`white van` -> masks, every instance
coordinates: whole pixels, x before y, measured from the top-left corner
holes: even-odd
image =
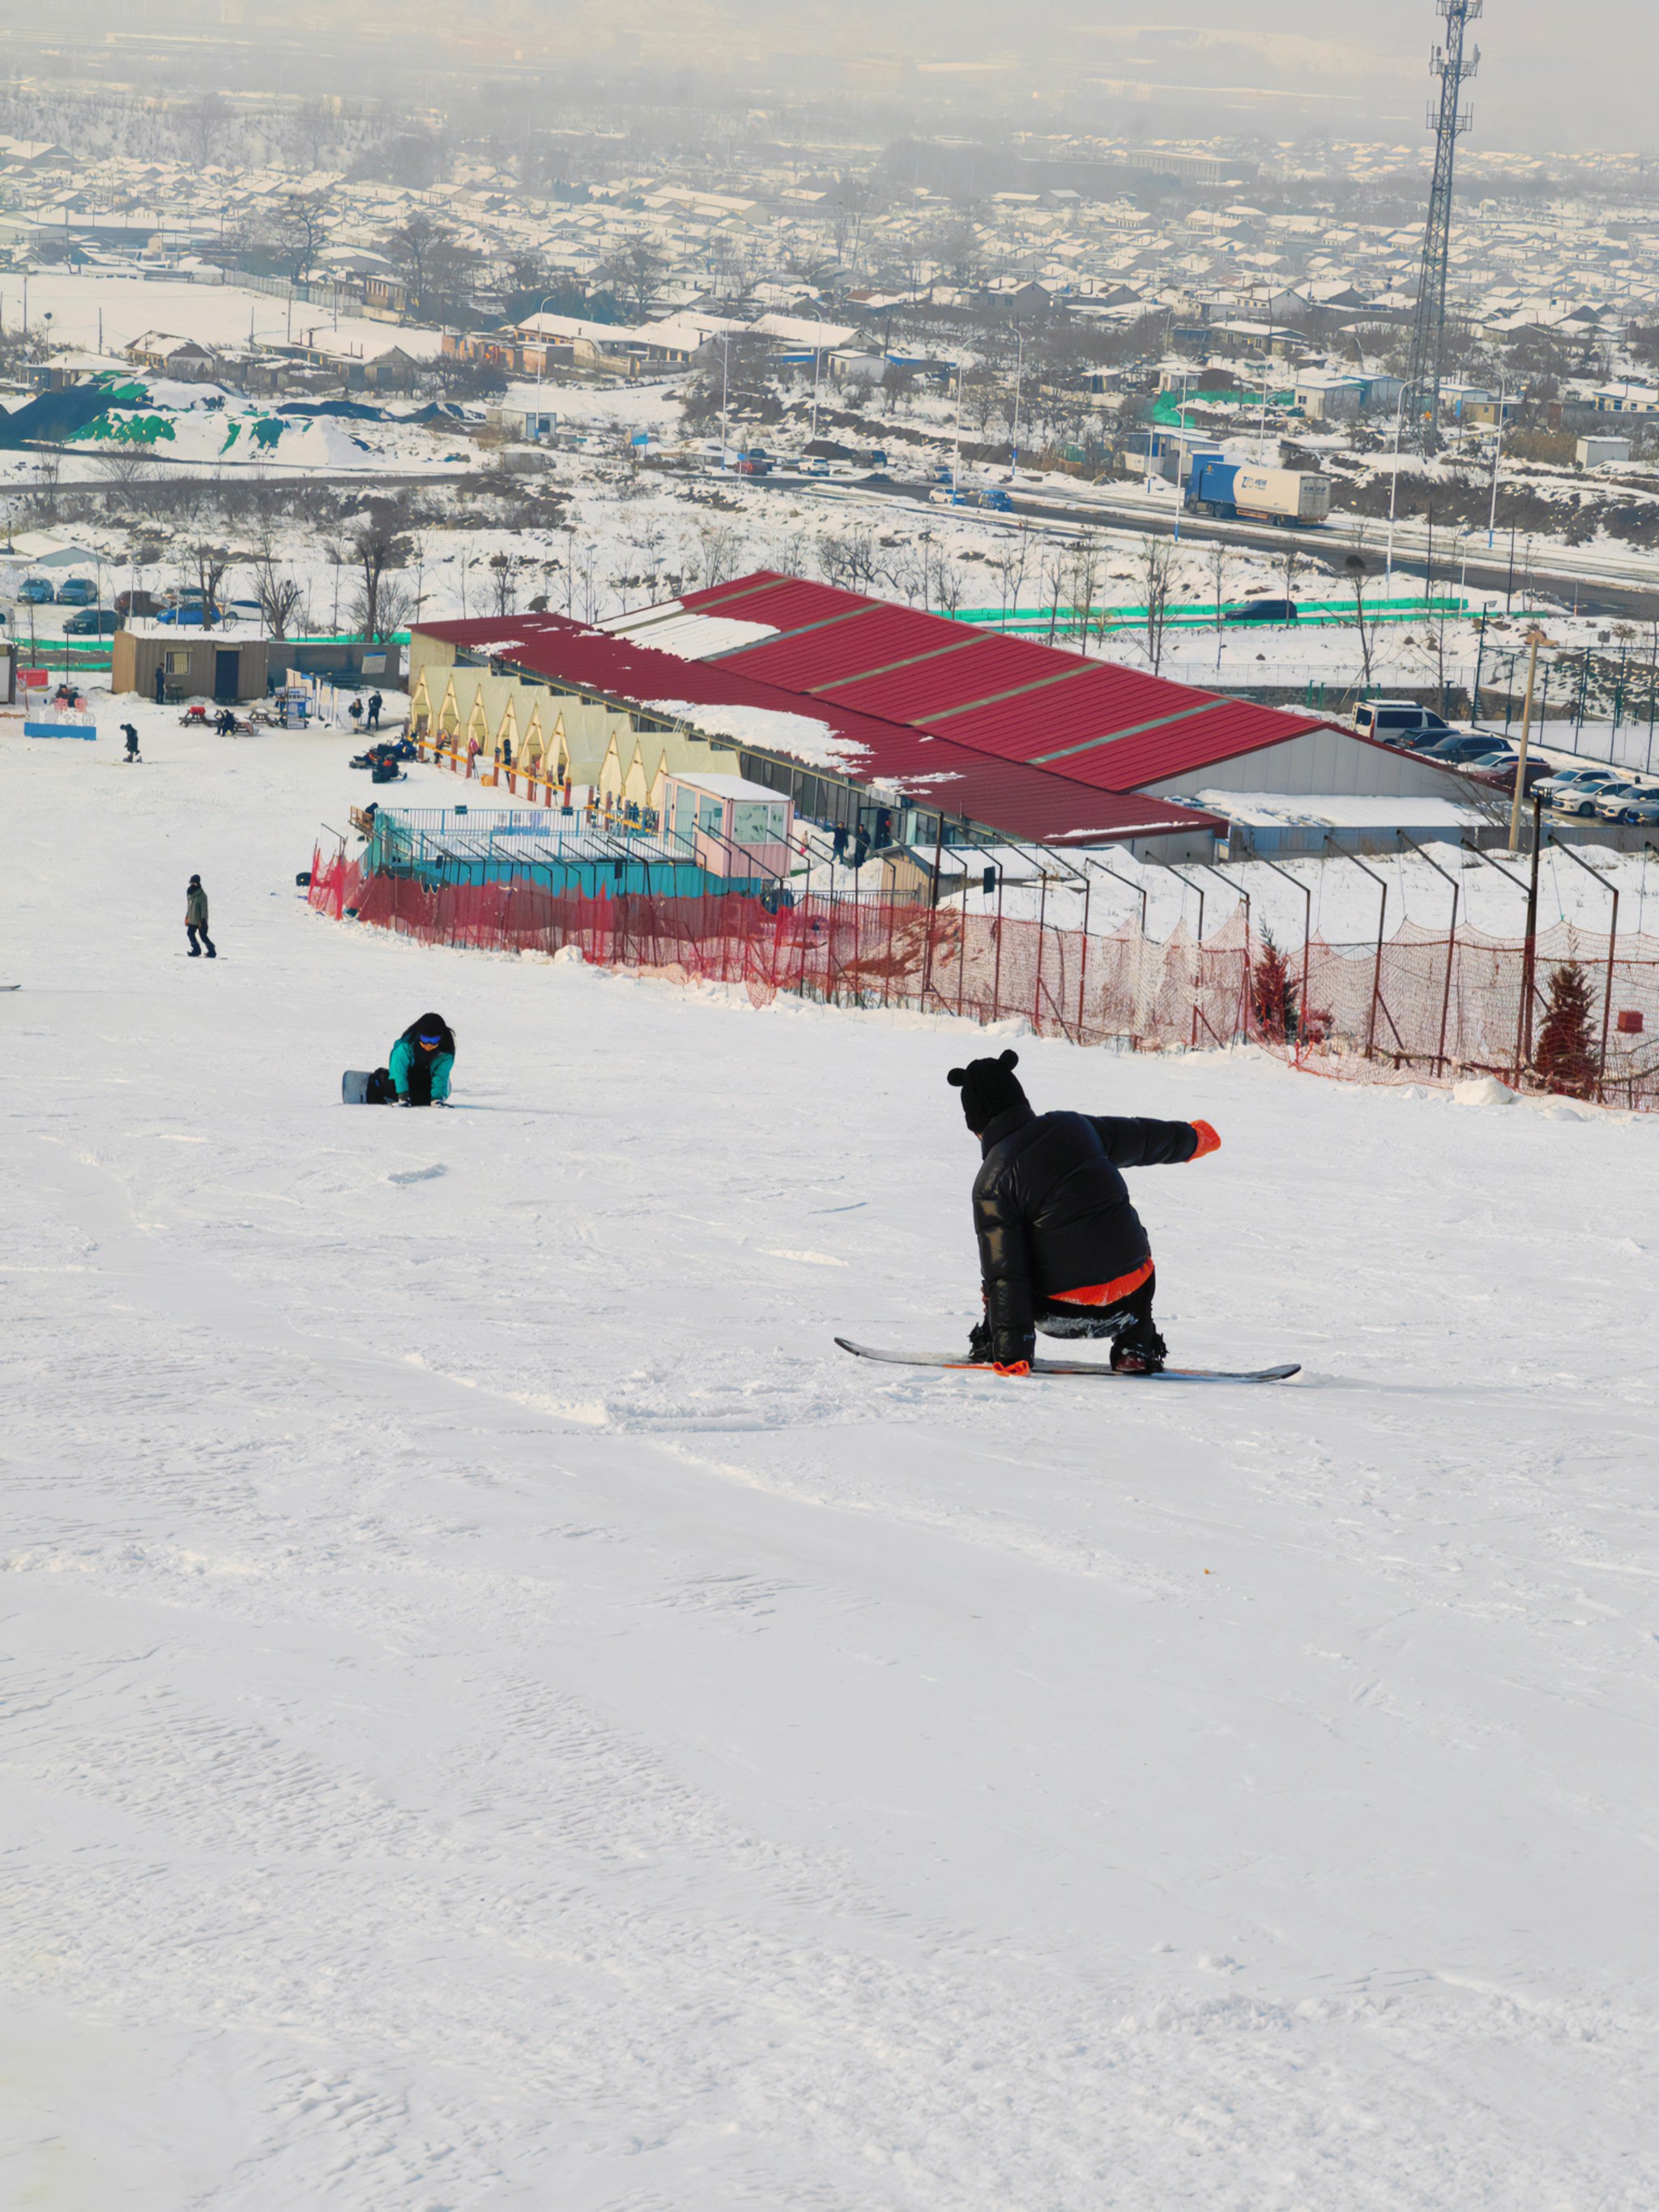
[[[1357,732],[1384,743],[1417,747],[1456,733],[1455,728],[1437,714],[1413,701],[1377,700],[1363,702],[1354,709],[1353,726]]]

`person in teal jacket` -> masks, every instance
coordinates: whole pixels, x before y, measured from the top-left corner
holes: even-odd
[[[389,1073],[399,1107],[447,1106],[450,1078],[456,1050],[453,1032],[441,1016],[431,1012],[418,1018],[399,1037],[390,1054]]]

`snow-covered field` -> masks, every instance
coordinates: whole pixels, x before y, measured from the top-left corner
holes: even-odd
[[[1036,1101],[1212,1120],[1224,1148],[1201,1166],[1139,1176],[1175,1353],[1191,1361],[1301,1360],[1303,1377],[1273,1392],[999,1382],[856,1365],[830,1337],[953,1345],[976,1302],[966,1197],[975,1157],[943,1073],[977,1042],[953,1025],[746,1003],[582,969],[419,948],[312,917],[293,888],[315,830],[361,794],[342,735],[222,744],[146,709],[143,769],[94,748],[0,738],[6,841],[6,1376],[0,2202],[75,2212],[464,2212],[498,2203],[560,2212],[1646,2212],[1655,2201],[1653,1365],[1659,1127],[1322,1084],[1249,1056],[1127,1060],[1024,1042]],[[459,1030],[458,1111],[422,1117],[342,1109],[337,1080],[434,1005]],[[205,877],[221,961],[186,963],[180,919],[188,874]]]
[[[148,333],[159,332],[228,347],[280,341],[319,342],[371,359],[396,347],[420,360],[436,357],[441,344],[438,330],[337,314],[327,308],[280,298],[237,283],[211,283],[55,268],[31,270],[27,276],[27,324],[31,332],[46,331],[54,343],[121,355]],[[25,277],[9,270],[0,277],[0,319],[9,331],[22,326]]]

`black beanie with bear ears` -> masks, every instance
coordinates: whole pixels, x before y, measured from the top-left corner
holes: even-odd
[[[961,1089],[964,1117],[970,1131],[979,1136],[997,1116],[1015,1108],[1030,1109],[1024,1089],[1012,1071],[1018,1064],[1018,1054],[1010,1048],[996,1058],[973,1059],[966,1067],[949,1070],[946,1081]]]

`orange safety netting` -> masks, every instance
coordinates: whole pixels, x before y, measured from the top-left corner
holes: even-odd
[[[1519,1087],[1564,1090],[1633,1108],[1659,1109],[1659,940],[1555,926],[1528,944],[1460,927],[1450,939],[1405,924],[1378,946],[1334,946],[1316,938],[1278,953],[1251,931],[1244,908],[1200,945],[1182,925],[1161,941],[1129,928],[1105,935],[867,897],[809,896],[779,911],[750,895],[676,897],[562,895],[522,879],[433,887],[404,876],[367,872],[342,852],[314,861],[308,898],[317,910],[436,943],[501,951],[578,950],[591,962],[743,987],[758,1006],[782,991],[844,1005],[911,1007],[957,1013],[982,1024],[1023,1017],[1036,1033],[1128,1049],[1201,1048],[1252,1040],[1315,1072],[1355,1080],[1433,1081],[1489,1072]],[[1578,1054],[1552,1062],[1543,1038],[1555,975],[1576,970],[1587,1000]]]

